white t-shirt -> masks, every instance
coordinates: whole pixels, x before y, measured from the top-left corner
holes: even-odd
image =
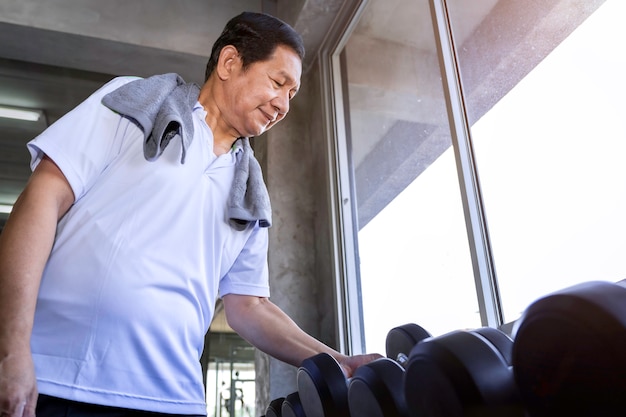
[[[103,95],[136,78],[120,77],[107,84],[28,144],[34,169],[45,153],[59,166],[73,189],[77,201],[59,223],[55,243],[42,279],[31,343],[40,393],[83,402],[169,413],[206,414],[206,406],[199,358],[203,349],[204,337],[213,315],[216,297],[231,293],[269,297],[267,263],[268,229],[253,225],[240,232],[228,226],[225,208],[240,148],[216,158],[213,152],[213,136],[205,120],[205,111],[198,103],[194,111],[194,138],[182,165],[180,137],[174,138],[157,161],[148,163],[143,156],[143,133],[136,125],[100,104]]]

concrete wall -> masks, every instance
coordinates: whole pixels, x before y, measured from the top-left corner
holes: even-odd
[[[318,73],[312,70],[303,79],[301,92],[292,104],[292,108],[287,118],[265,135],[254,141],[255,151],[265,173],[273,210],[273,226],[270,230],[269,266],[271,291],[271,300],[282,308],[299,325],[310,334],[329,345],[336,347],[333,292],[334,285],[330,265],[330,250],[328,244],[327,186],[325,159],[323,155],[323,139],[320,133],[321,119],[319,102]],[[257,359],[257,389],[258,407],[266,406],[271,399],[286,395],[296,390],[296,368],[259,353]]]
[[[272,301],[278,305],[307,332],[333,348],[337,345],[337,330],[334,294],[334,281],[330,243],[327,152],[323,130],[319,69],[317,65],[317,51],[326,29],[330,26],[342,1],[277,1],[276,15],[295,27],[304,36],[307,52],[301,90],[293,101],[288,117],[264,136],[254,140],[255,153],[263,168],[272,202],[274,224],[270,231],[269,269]],[[257,353],[257,410],[261,413],[271,399],[286,395],[296,390],[296,368],[280,362],[261,353]]]

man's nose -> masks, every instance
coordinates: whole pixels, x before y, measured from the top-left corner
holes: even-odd
[[[281,94],[273,100],[272,104],[278,113],[279,113],[278,118],[284,117],[288,112],[290,108],[290,102],[288,94]]]

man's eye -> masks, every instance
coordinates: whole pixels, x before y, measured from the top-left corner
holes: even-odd
[[[277,87],[282,87],[284,84],[274,79],[273,81]]]

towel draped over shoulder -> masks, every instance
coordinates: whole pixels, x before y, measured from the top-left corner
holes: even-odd
[[[132,81],[104,96],[101,102],[108,108],[130,119],[140,127],[144,134],[143,152],[147,161],[156,161],[176,135],[181,138],[181,164],[184,164],[187,151],[194,137],[192,113],[201,89],[196,84],[186,83],[178,74],[168,73]],[[237,230],[243,230],[250,224],[258,221],[260,227],[271,227],[271,208],[269,196],[262,174],[261,168],[255,157],[248,138],[243,137],[239,139],[242,149],[241,155],[238,155],[234,178],[227,204],[227,210],[230,225]]]

